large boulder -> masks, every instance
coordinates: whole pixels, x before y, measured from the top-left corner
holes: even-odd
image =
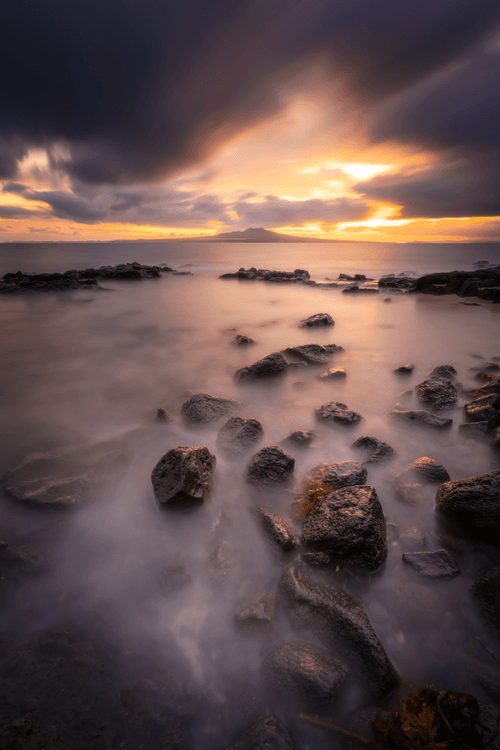
[[[283,351],[284,353],[297,358],[309,364],[324,364],[330,360],[334,354],[344,351],[343,347],[332,344],[328,345],[310,344],[294,347],[289,347]]]
[[[480,397],[465,405],[465,412],[468,419],[472,422],[487,422],[488,430],[500,424],[500,395],[496,394],[488,394]]]
[[[443,411],[451,409],[456,405],[458,398],[458,389],[456,385],[448,379],[443,377],[435,377],[424,380],[416,386],[417,395],[420,400],[431,405],[437,411]]]
[[[444,483],[438,489],[436,496],[435,509],[459,523],[464,530],[494,544],[498,544],[500,536],[500,468],[492,472]]]
[[[448,418],[440,417],[424,410],[405,410],[395,409],[389,412],[389,416],[394,417],[407,422],[426,427],[431,427],[437,429],[446,429],[452,427],[452,419]]]
[[[334,320],[329,314],[325,313],[320,313],[313,315],[306,319],[301,321],[300,327],[316,327],[334,325]]]
[[[235,379],[245,381],[277,376],[285,373],[288,368],[288,364],[281,353],[275,352],[247,367],[240,368],[235,374]]]
[[[254,446],[262,439],[264,433],[261,423],[254,419],[245,419],[238,417],[231,417],[222,427],[217,437],[217,446],[222,452],[231,457],[237,457],[242,455]]]
[[[95,497],[108,483],[121,475],[130,460],[130,450],[124,441],[117,439],[88,446],[66,447],[43,453],[30,454],[14,469],[6,472],[3,476],[1,482],[4,491],[12,498],[24,504],[47,508],[71,508]]]
[[[494,567],[485,569],[480,571],[475,580],[471,590],[477,607],[479,611],[481,618],[490,630],[495,634],[496,638],[500,641],[500,567]]]
[[[238,736],[225,750],[300,750],[294,739],[284,724],[274,716],[271,715],[262,719]]]
[[[329,402],[316,409],[315,412],[316,416],[320,421],[343,425],[347,426],[356,424],[363,418],[357,413],[348,409],[347,405],[340,402]]]
[[[181,412],[187,422],[192,424],[203,423],[209,423],[230,415],[240,406],[239,402],[235,400],[222,398],[203,393],[198,393],[191,396],[188,400],[184,402],[181,408]]]
[[[277,514],[270,510],[261,506],[254,506],[252,511],[266,535],[275,546],[283,552],[288,552],[293,551],[299,546],[300,542],[297,536],[294,532],[289,522]]]
[[[371,452],[368,458],[364,463],[367,464],[381,464],[395,457],[396,451],[388,444],[372,436],[361,436],[350,446],[356,449],[367,450]]]
[[[277,446],[269,446],[260,450],[252,459],[247,469],[246,478],[250,484],[266,486],[276,486],[288,483],[291,479],[293,474],[295,463],[295,459]]]
[[[333,703],[338,696],[348,677],[348,669],[344,662],[334,656],[331,652],[312,644],[296,642],[289,642],[276,647],[265,659],[262,666],[263,677],[272,695],[286,702],[292,701],[302,708],[311,708],[327,706]]]
[[[186,506],[203,503],[210,495],[212,477],[215,467],[216,459],[206,447],[196,447],[180,446],[169,451],[162,457],[153,470],[151,478],[156,499],[163,506]]]
[[[374,488],[369,486],[353,486],[340,489],[320,499],[314,512],[305,516],[302,531],[302,545],[309,550],[328,553],[330,557],[369,570],[376,570],[387,558],[387,545],[385,521],[381,505]]]
[[[375,694],[384,695],[394,688],[399,682],[399,678],[382,645],[376,635],[364,609],[350,594],[343,590],[330,587],[326,588],[313,584],[299,568],[291,567],[285,570],[280,579],[279,591],[294,629],[301,631],[311,631],[322,640],[336,653],[347,659],[352,659],[361,672],[363,681]]]

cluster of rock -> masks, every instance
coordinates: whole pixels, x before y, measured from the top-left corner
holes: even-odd
[[[257,269],[253,267],[249,269],[240,268],[236,273],[225,273],[218,278],[226,279],[235,278],[243,280],[250,280],[265,281],[279,283],[283,282],[287,283],[295,282],[302,283],[310,279],[310,275],[307,270],[297,269],[292,272],[288,272],[265,269]]]
[[[235,379],[239,381],[252,381],[282,375],[290,369],[295,369],[299,366],[318,365],[325,364],[336,354],[344,351],[342,347],[334,344],[325,345],[313,344],[308,344],[295,347],[289,347],[281,352],[275,352],[246,367],[240,368],[235,374]],[[294,361],[288,362],[285,358],[284,354],[288,355]]]
[[[478,268],[472,271],[457,271],[429,274],[417,279],[411,291],[434,295],[455,294],[461,297],[477,297],[481,299],[490,300],[496,303],[500,302],[500,266],[494,266],[487,268]]]

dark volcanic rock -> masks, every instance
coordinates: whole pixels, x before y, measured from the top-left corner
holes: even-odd
[[[236,571],[237,561],[238,557],[236,548],[230,543],[226,541],[222,541],[208,557],[205,564],[205,570],[209,582],[216,586],[223,586],[228,583]]]
[[[302,531],[302,546],[315,551],[326,552],[329,556],[368,570],[375,570],[387,559],[387,546],[385,521],[381,505],[374,488],[369,486],[353,486],[338,490],[320,499],[314,512],[305,516]]]
[[[487,422],[489,430],[500,423],[500,396],[497,394],[493,394],[483,396],[465,405],[465,412],[468,419],[473,422]]]
[[[324,364],[330,360],[334,354],[344,351],[343,347],[332,344],[328,345],[309,344],[295,347],[289,347],[283,351],[284,353],[298,358],[310,364]]]
[[[162,506],[184,506],[196,504],[200,504],[209,497],[211,488],[211,478],[215,468],[216,458],[210,453],[206,447],[196,447],[180,446],[169,451],[162,457],[153,470],[151,478],[156,499]]]
[[[417,397],[423,402],[431,404],[436,411],[443,411],[451,409],[456,405],[458,398],[458,387],[447,378],[439,377],[435,377],[425,380],[416,386]]]
[[[495,634],[498,640],[500,640],[500,567],[493,567],[480,571],[472,587],[472,593],[482,619],[485,623]]]
[[[96,496],[97,492],[109,482],[122,474],[130,459],[129,449],[123,441],[118,439],[89,446],[64,448],[45,453],[30,454],[14,469],[5,473],[1,481],[3,488],[8,495],[20,502],[46,508],[70,508]]]
[[[275,352],[254,363],[253,365],[241,368],[235,373],[236,380],[252,380],[280,375],[284,373],[288,369],[288,365],[282,354]]]
[[[287,437],[284,442],[294,445],[296,447],[309,448],[316,436],[313,431],[300,430],[296,431]]]
[[[346,376],[346,372],[344,368],[332,368],[327,371],[323,373],[318,376],[321,380],[333,380],[344,379]]]
[[[278,719],[271,715],[261,720],[237,737],[225,750],[299,750],[298,746],[283,723]]]
[[[359,422],[363,418],[355,412],[348,409],[347,405],[339,402],[332,402],[325,404],[314,411],[319,420],[344,425],[353,425]]]
[[[312,469],[307,475],[305,479],[307,484],[324,485],[325,495],[341,488],[365,484],[367,477],[367,470],[359,463],[352,461],[328,462],[319,465]]]
[[[306,552],[301,555],[301,560],[310,565],[314,567],[325,567],[331,565],[331,558],[327,553],[323,552]]]
[[[372,436],[361,436],[350,446],[357,449],[366,449],[372,452],[369,458],[363,463],[368,464],[380,464],[392,459],[396,455],[396,451],[388,444]]]
[[[159,423],[166,423],[172,421],[172,417],[167,410],[161,407],[157,410],[155,421]]]
[[[410,363],[408,363],[397,368],[393,371],[395,374],[402,375],[411,375],[415,367],[415,365]]]
[[[247,481],[252,484],[266,486],[277,486],[289,482],[293,474],[295,463],[295,459],[277,446],[269,446],[260,450],[253,458],[248,467],[246,477]]]
[[[494,448],[499,449],[500,449],[500,427],[498,427],[493,433],[491,439],[491,443]]]
[[[484,421],[480,421],[478,422],[473,422],[465,423],[458,425],[458,429],[461,434],[468,438],[475,439],[480,439],[485,436],[488,431],[488,422]]]
[[[38,573],[41,568],[40,561],[31,555],[28,551],[12,545],[4,541],[0,540],[0,588],[1,592],[0,603],[0,607],[4,606],[6,592],[22,581]]]
[[[236,273],[228,273],[224,274],[219,277],[224,279],[235,278],[242,280],[277,282],[287,282],[306,283],[310,278],[309,272],[302,269],[295,269],[294,272],[288,272],[263,269],[257,269],[253,267],[249,269],[240,268]]]
[[[334,321],[330,315],[326,313],[319,313],[314,315],[313,315],[306,319],[301,321],[300,327],[314,327],[323,326],[334,325]]]
[[[435,460],[428,457],[421,457],[411,463],[404,468],[402,474],[411,474],[418,478],[421,481],[432,483],[441,483],[450,481],[450,477],[449,474],[445,468]]]
[[[232,413],[240,406],[239,402],[232,399],[225,399],[202,393],[198,393],[193,395],[186,401],[182,404],[181,412],[188,423],[209,423],[220,419]]]
[[[451,427],[452,423],[452,420],[448,418],[439,417],[424,410],[402,410],[396,409],[389,412],[389,416],[397,417],[402,420],[410,422],[419,425],[431,427],[438,429],[445,429]]]
[[[500,532],[500,468],[492,472],[444,483],[437,489],[435,509],[458,522],[464,530],[494,544],[498,543]]]
[[[452,555],[446,549],[442,549],[432,552],[421,552],[403,553],[402,560],[413,568],[419,575],[429,578],[452,578],[458,575],[460,571]]]
[[[113,266],[105,266],[98,269],[70,270],[63,273],[53,273],[27,274],[20,272],[5,274],[0,280],[0,293],[21,293],[69,291],[79,289],[100,289],[98,280],[140,280],[144,278],[157,278],[161,276],[161,270],[172,270],[170,269],[161,269],[157,266],[147,266],[135,262]]]
[[[457,375],[457,371],[453,366],[449,365],[438,365],[429,373],[428,377],[429,379],[440,378],[444,378],[453,381]]]
[[[270,510],[261,506],[256,506],[251,509],[261,526],[272,543],[284,552],[294,551],[299,546],[300,542],[297,536],[293,531],[289,522],[277,514]]]
[[[345,590],[321,587],[312,583],[300,569],[291,566],[282,574],[279,585],[279,593],[285,605],[293,627],[298,630],[310,631],[321,638],[333,651],[346,658],[351,657],[361,670],[364,682],[368,681],[371,690],[379,695],[383,695],[393,689],[399,683],[399,678],[375,632],[363,607]]]
[[[219,432],[217,438],[217,447],[225,454],[236,457],[242,455],[254,446],[263,438],[264,433],[261,423],[254,419],[245,419],[238,417],[231,417],[223,426]]]
[[[262,666],[263,676],[272,695],[286,702],[291,700],[306,708],[311,708],[329,705],[336,699],[348,676],[348,670],[346,665],[329,651],[311,644],[296,642],[290,642],[279,646],[266,657]]]
[[[378,283],[379,287],[386,289],[394,289],[407,291],[414,286],[415,282],[414,278],[402,275],[396,276],[392,274],[386,276],[379,279]]]
[[[251,338],[245,335],[238,334],[234,340],[235,345],[243,346],[256,343],[255,342],[252,338]]]
[[[277,595],[273,592],[269,592],[263,596],[257,601],[239,612],[235,617],[237,627],[245,633],[259,635],[266,637],[274,636],[276,632],[276,623]]]
[[[475,296],[485,299],[489,299],[495,302],[500,300],[498,293],[500,286],[500,267],[492,267],[488,268],[478,268],[472,271],[457,271],[429,274],[417,279],[412,291],[429,294],[441,295],[446,294],[456,294],[463,297]]]

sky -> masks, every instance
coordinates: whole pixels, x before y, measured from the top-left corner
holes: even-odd
[[[38,0],[3,0],[0,36],[0,241],[99,240],[205,236],[259,226],[286,234],[343,240],[411,242],[485,242],[500,241],[500,2],[494,0],[290,0]]]

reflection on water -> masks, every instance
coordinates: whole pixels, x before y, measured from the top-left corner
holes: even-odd
[[[150,651],[158,659],[177,648],[187,674],[222,708],[237,680],[257,683],[264,645],[237,632],[233,614],[276,586],[281,566],[247,509],[256,500],[288,516],[293,492],[260,493],[243,484],[246,459],[228,460],[217,454],[216,437],[220,425],[185,426],[179,414],[186,389],[240,400],[242,416],[258,419],[265,429],[264,445],[276,445],[294,431],[314,429],[318,436],[312,449],[295,452],[295,490],[306,472],[323,461],[361,460],[350,445],[360,435],[372,435],[392,445],[398,453],[393,463],[368,469],[368,482],[376,487],[387,521],[400,526],[400,539],[389,542],[389,557],[382,571],[361,581],[354,577],[346,584],[364,604],[376,631],[399,672],[408,680],[475,692],[470,674],[488,663],[473,638],[485,634],[471,607],[468,590],[487,553],[454,552],[462,574],[452,581],[419,580],[400,559],[421,533],[429,550],[444,546],[433,508],[434,490],[427,490],[418,506],[399,503],[390,479],[404,464],[425,455],[442,463],[453,478],[492,471],[500,462],[483,443],[462,439],[457,430],[465,398],[448,414],[455,420],[451,432],[427,431],[389,420],[386,415],[399,401],[401,392],[414,387],[438,364],[452,364],[465,388],[473,387],[473,355],[490,359],[500,354],[499,327],[500,306],[463,307],[455,297],[394,296],[392,305],[383,304],[383,295],[356,296],[302,286],[275,286],[219,280],[214,273],[165,278],[137,284],[109,283],[113,291],[0,299],[3,363],[1,375],[2,447],[0,462],[2,472],[14,466],[28,453],[76,443],[91,443],[125,434],[134,456],[132,462],[95,503],[63,517],[33,514],[3,499],[0,505],[2,536],[27,542],[51,560],[47,575],[17,598],[4,620],[3,631],[16,633],[76,620],[123,644],[124,651]],[[188,513],[161,513],[155,504],[149,475],[161,456],[176,445],[206,445],[217,457],[214,494],[204,506]],[[236,384],[233,372],[272,352],[306,343],[337,344],[345,349],[329,365],[346,368],[346,379],[321,381],[316,376],[326,368],[298,369],[271,383]],[[237,547],[238,563],[227,587],[213,590],[206,577],[206,558],[222,539]],[[328,429],[315,423],[314,408],[336,399],[364,417],[354,428]],[[238,720],[225,716],[223,728],[202,728],[194,743],[200,749],[229,741]],[[189,583],[167,595],[161,588],[162,571],[169,565],[186,566],[192,572]],[[317,312],[328,312],[336,320],[333,329],[299,329],[299,321]],[[298,639],[281,614],[276,643]],[[173,424],[154,425],[154,414],[161,405],[174,416]],[[416,363],[413,375],[399,379],[392,370],[408,362]],[[236,333],[250,336],[256,343],[248,348],[234,345]],[[418,408],[413,395],[404,408]]]

